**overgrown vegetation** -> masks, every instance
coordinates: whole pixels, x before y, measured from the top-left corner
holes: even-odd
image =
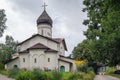
[[[0,71],[0,75],[2,73],[3,74],[13,78],[17,80],[93,80],[93,79],[95,75],[93,71],[89,69],[88,68],[88,72],[87,73],[83,72],[58,72],[54,71],[50,72],[45,72],[38,69],[36,69],[32,71],[26,71],[15,68],[16,69],[13,69],[8,71],[2,70],[4,71]]]
[[[106,75],[109,75],[114,76],[120,78],[120,74],[114,74],[114,71],[118,70],[114,67],[108,67],[106,70]]]

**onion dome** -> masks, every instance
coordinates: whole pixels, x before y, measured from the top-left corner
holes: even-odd
[[[45,23],[43,24],[48,24],[52,26],[52,19],[51,18],[47,13],[45,9],[42,14],[41,14],[37,20],[37,25],[41,24]]]

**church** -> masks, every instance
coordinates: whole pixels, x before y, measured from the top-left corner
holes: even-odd
[[[54,70],[61,71],[69,72],[72,71],[76,71],[76,65],[74,64],[74,60],[72,58],[68,57],[65,56],[65,51],[67,51],[67,46],[64,38],[53,38],[52,35],[52,28],[53,28],[52,24],[53,22],[51,18],[48,14],[44,7],[44,10],[40,16],[38,18],[36,22],[37,23],[37,27],[38,33],[33,35],[29,38],[25,40],[18,44],[18,46],[19,52],[16,53],[11,56],[13,56],[12,59],[9,60],[5,62],[5,69],[11,69],[17,67],[21,69],[31,70],[36,69],[40,69],[44,71],[50,71]]]

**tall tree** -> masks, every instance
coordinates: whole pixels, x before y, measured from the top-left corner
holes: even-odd
[[[84,33],[84,34],[87,38],[86,40],[88,41],[87,45],[85,45],[83,46],[87,48],[91,51],[89,52],[85,52],[89,55],[90,52],[90,58],[96,62],[101,62],[105,64],[114,65],[119,64],[120,60],[120,41],[119,43],[120,37],[120,5],[120,0],[84,0],[84,2],[83,2],[86,7],[82,10],[85,11],[86,11],[88,15],[88,19],[83,22],[84,25],[88,26],[87,32],[86,30]],[[81,46],[86,43],[83,42],[76,47],[79,47]],[[81,48],[82,52],[84,52],[87,50]]]
[[[0,9],[0,37],[3,35],[4,31],[6,28],[6,27],[5,23],[7,19],[6,18],[5,11],[2,9]]]

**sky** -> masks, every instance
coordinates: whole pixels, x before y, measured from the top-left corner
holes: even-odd
[[[5,11],[6,16],[7,20],[6,25],[7,25],[7,29],[6,29],[4,34],[2,38],[0,38],[0,42],[2,43],[5,41],[5,37],[6,35],[10,35],[16,40],[20,42],[21,42],[32,36],[32,35],[37,33],[37,26],[36,21],[39,16],[40,16],[43,11],[44,10],[42,6],[44,3],[44,2],[48,5],[46,8],[46,10],[50,17],[52,18],[53,22],[52,34],[54,38],[65,38],[68,50],[66,53],[66,57],[67,56],[72,53],[72,51],[77,44],[82,42],[85,38],[84,34],[83,36],[83,31],[86,31],[87,27],[82,24],[83,20],[86,19],[87,19],[87,14],[83,12],[82,13],[82,9],[86,6],[83,5],[83,0],[0,0],[0,9],[4,9]]]

